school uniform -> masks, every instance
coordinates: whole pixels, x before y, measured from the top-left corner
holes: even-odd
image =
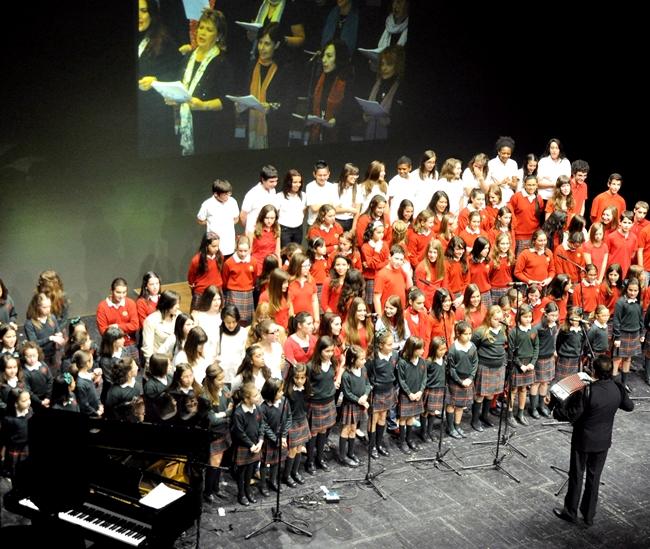
[[[559,380],[569,375],[579,372],[580,360],[584,339],[584,335],[580,327],[571,327],[567,330],[561,329],[558,333],[556,346],[558,355],[555,379]]]
[[[161,422],[160,413],[156,401],[163,392],[167,391],[172,381],[172,374],[168,374],[163,378],[159,378],[151,376],[146,379],[143,384],[143,393],[145,408],[145,420],[149,422],[156,423]]]
[[[26,320],[24,327],[26,339],[33,342],[37,343],[43,352],[43,360],[53,368],[57,348],[55,343],[49,339],[50,337],[62,331],[55,317],[51,314],[43,324],[31,319]]]
[[[281,422],[281,438],[286,439],[292,423],[291,410],[287,402],[285,406],[285,397],[272,403],[264,401],[260,406],[263,421],[264,431],[264,442],[261,459],[263,466],[276,465],[280,462],[285,460],[287,456],[287,448],[282,448],[281,441],[277,437],[277,432]]]
[[[262,441],[264,437],[264,429],[262,413],[260,409],[254,405],[250,408],[241,402],[235,409],[232,415],[231,433],[234,447],[234,452],[235,464],[239,466],[251,464],[259,461],[261,457],[261,452],[255,453],[250,452],[250,448]]]
[[[445,277],[444,286],[450,291],[453,300],[463,293],[466,287],[470,282],[470,271],[467,262],[452,260],[445,260]]]
[[[323,238],[326,246],[327,255],[335,254],[338,247],[339,236],[344,232],[343,227],[336,221],[332,226],[318,225],[312,225],[309,229],[307,235],[309,239],[319,238]]]
[[[549,324],[543,321],[535,325],[539,341],[539,351],[538,358],[535,364],[535,383],[547,383],[553,380],[555,376],[555,359],[556,343],[559,327],[557,323]]]
[[[131,416],[131,405],[136,398],[142,395],[142,387],[135,379],[131,382],[120,385],[112,385],[107,395],[105,403],[105,417],[108,419],[129,420]]]
[[[0,432],[0,446],[4,446],[5,450],[3,468],[3,475],[12,478],[15,476],[17,465],[28,458],[28,423],[34,412],[30,407],[26,412],[3,416]]]
[[[215,257],[210,258],[206,258],[205,271],[199,273],[200,255],[198,252],[192,258],[188,267],[187,280],[192,290],[193,302],[198,302],[198,299],[211,284],[220,288],[224,285],[220,267]]]
[[[512,273],[513,267],[508,261],[508,256],[500,256],[498,267],[493,258],[490,262],[489,280],[492,303],[497,304],[499,300],[502,296],[506,295],[509,288],[508,284],[512,282]]]
[[[308,406],[304,389],[304,387],[298,388],[294,385],[293,390],[287,395],[292,417],[292,423],[288,431],[287,438],[287,445],[289,449],[297,448],[306,444],[311,437],[309,426],[307,419]]]
[[[372,387],[369,381],[366,367],[357,369],[345,370],[342,375],[341,384],[343,395],[343,403],[341,417],[341,425],[356,425],[366,413],[366,409],[359,404],[359,399],[364,395],[367,397],[370,393]]]
[[[312,366],[309,367],[308,371],[312,392],[308,400],[308,418],[310,426],[311,434],[313,436],[334,426],[336,419],[336,409],[334,401],[334,397],[336,390],[334,385],[335,373],[335,367],[333,362],[326,366],[321,365],[321,373],[315,373]]]
[[[365,297],[366,303],[372,305],[373,301],[375,279],[378,272],[389,263],[389,246],[385,240],[377,242],[373,241],[365,242],[361,248],[361,253],[364,265],[363,272],[363,276],[366,282],[366,288]]]
[[[470,282],[477,285],[481,294],[481,302],[486,310],[492,305],[491,286],[489,278],[490,272],[490,262],[487,260],[477,262],[470,258],[469,262]]]
[[[231,446],[232,442],[230,431],[230,426],[232,415],[232,411],[229,407],[232,401],[229,393],[222,389],[220,393],[218,402],[214,403],[208,402],[209,408],[207,415],[207,425],[210,436],[210,455],[217,455],[223,453]]]
[[[419,357],[416,365],[410,360],[400,358],[397,363],[397,378],[399,390],[398,397],[398,415],[401,419],[418,416],[422,414],[424,410],[423,405],[423,397],[415,401],[410,400],[409,395],[414,393],[421,392],[423,393],[426,386],[427,376],[427,367],[426,362]]]
[[[616,358],[630,358],[641,354],[641,350],[640,337],[643,333],[644,327],[644,320],[641,305],[637,299],[630,299],[624,296],[616,302],[613,324],[613,337],[614,341],[620,341],[620,347],[613,352]]]
[[[525,387],[534,383],[535,379],[535,374],[534,370],[524,372],[520,369],[525,365],[537,363],[539,353],[539,340],[538,335],[535,329],[531,327],[525,329],[518,325],[510,331],[509,338],[509,349],[515,369],[512,382],[512,387]]]
[[[602,324],[596,320],[594,322],[588,331],[588,339],[596,357],[603,354],[610,355],[610,347],[608,333],[608,328],[607,324]]]
[[[50,398],[52,393],[53,378],[49,368],[46,364],[40,362],[33,366],[24,365],[23,370],[24,380],[26,388],[30,393],[33,406],[38,407],[42,404],[42,400]]]
[[[100,334],[104,333],[110,325],[115,324],[125,333],[125,347],[135,346],[135,332],[140,329],[140,324],[136,304],[131,298],[125,298],[120,302],[116,304],[109,298],[107,298],[98,304],[96,315],[97,324]],[[137,358],[137,354],[134,358]]]
[[[255,283],[255,274],[257,267],[257,262],[249,255],[244,260],[240,259],[238,255],[234,254],[225,262],[222,273],[223,277],[223,284],[225,291],[225,305],[233,305],[237,307],[243,324],[250,324],[254,312],[253,291]]]
[[[283,346],[285,357],[290,361],[294,363],[308,363],[312,356],[314,351],[317,339],[315,335],[310,335],[308,341],[298,340],[296,334],[294,334],[286,339]]]
[[[450,397],[449,404],[459,408],[463,408],[472,404],[474,397],[474,379],[479,366],[478,357],[478,353],[476,347],[471,341],[466,345],[462,345],[456,340],[449,348],[448,356],[449,372],[448,386]],[[461,384],[466,379],[471,379],[472,383],[466,387]]]
[[[424,412],[430,415],[441,414],[443,405],[443,398],[445,390],[445,367],[444,358],[427,360],[427,372],[425,388],[423,398],[423,404]]]
[[[478,355],[478,368],[475,383],[475,388],[476,394],[481,396],[492,395],[503,392],[505,376],[506,348],[506,338],[505,331],[502,327],[495,329],[491,328],[477,330],[473,333],[471,341],[475,345]]]
[[[100,403],[94,383],[92,374],[88,372],[79,372],[77,378],[75,391],[79,407],[81,413],[90,416],[96,416],[100,407]]]
[[[373,388],[373,396],[371,402],[373,413],[388,411],[396,404],[395,385],[396,380],[395,373],[395,369],[397,361],[397,353],[393,353],[389,355],[384,355],[378,352],[377,357],[369,359],[366,364],[369,380]]]

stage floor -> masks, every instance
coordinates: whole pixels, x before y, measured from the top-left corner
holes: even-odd
[[[555,496],[566,477],[552,469],[551,465],[568,470],[570,433],[565,432],[570,426],[543,426],[543,420],[531,420],[530,427],[519,427],[510,441],[528,456],[524,458],[508,447],[500,447],[505,454],[502,466],[522,482],[518,483],[495,469],[463,471],[461,476],[435,468],[432,462],[411,465],[390,439],[388,445],[391,457],[373,461],[373,471],[386,468],[376,481],[387,497],[386,501],[364,483],[338,484],[333,479],[365,477],[366,461],[357,469],[343,468],[330,459],[330,472],[307,476],[307,484],[291,489],[283,485],[281,504],[283,518],[314,533],[312,539],[291,533],[283,525],[277,524],[247,542],[244,535],[270,519],[275,497],[263,498],[257,494],[258,503],[245,508],[236,503],[236,486],[228,474],[223,474],[228,483],[221,488],[229,496],[215,505],[204,505],[200,537],[200,547],[287,547],[291,546],[377,548],[382,547],[435,548],[550,548],[573,547],[644,548],[650,546],[650,433],[648,429],[650,400],[637,400],[634,413],[617,413],[613,443],[602,478],[598,511],[594,525],[587,529],[581,521],[576,526],[566,523],[553,516],[552,507],[562,505],[564,492]],[[463,424],[470,436],[461,442],[445,437],[443,449],[451,448],[445,457],[455,468],[493,462],[496,447],[496,428],[478,434],[470,429],[465,416]],[[650,396],[650,389],[637,375],[631,374],[632,397]],[[342,499],[339,503],[325,504],[320,486],[337,491]],[[176,543],[179,548],[194,548],[196,532],[192,529]],[[435,456],[438,445],[429,443],[411,457]],[[3,512],[2,526],[23,522],[21,518]],[[358,457],[365,453],[365,445],[357,443]],[[492,441],[485,445],[472,445],[476,441]],[[8,486],[2,481],[0,487],[4,493]],[[331,439],[335,444],[338,437],[333,432]]]

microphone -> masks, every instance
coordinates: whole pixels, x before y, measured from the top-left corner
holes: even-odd
[[[507,283],[507,286],[525,286],[529,285],[525,282],[518,281],[515,281]]]
[[[586,272],[586,269],[574,261],[559,253],[556,255],[561,259],[568,262],[577,267],[582,271]]]
[[[432,284],[431,282],[421,278],[419,278],[416,280],[428,286],[431,286]]]
[[[583,319],[571,319],[573,320],[577,320],[579,323],[590,326],[590,323],[587,321]]]
[[[498,322],[503,325],[507,327],[509,327],[508,323],[502,320],[499,320]]]
[[[317,50],[314,52],[308,51],[310,50],[304,50],[304,52],[311,55],[308,62],[310,63],[314,61],[316,59],[321,56],[322,52],[321,50]]]

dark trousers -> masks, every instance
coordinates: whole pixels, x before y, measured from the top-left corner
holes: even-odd
[[[281,248],[286,247],[289,243],[294,242],[300,245],[302,244],[303,236],[303,228],[302,226],[291,228],[292,227],[281,226]]]
[[[600,452],[582,452],[572,448],[571,453],[568,488],[564,504],[564,508],[573,518],[577,517],[578,504],[580,500],[583,478],[586,468],[586,475],[585,488],[580,505],[580,511],[586,520],[592,521],[595,515],[601,474],[607,457],[608,450]]]
[[[352,230],[352,226],[354,221],[354,219],[348,219],[342,220],[337,218],[336,220],[346,232]]]

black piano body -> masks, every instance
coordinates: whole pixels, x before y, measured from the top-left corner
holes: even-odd
[[[30,419],[29,432],[30,455],[17,472],[12,490],[5,495],[4,502],[7,510],[27,517],[42,530],[61,530],[68,540],[75,536],[102,542],[101,546],[172,547],[179,535],[193,524],[201,512],[203,469],[208,460],[209,438],[205,430],[185,426],[126,422],[88,418],[79,414],[61,411],[46,411]],[[158,510],[140,503],[143,485],[154,486],[164,481],[164,485],[182,491],[181,497]],[[174,476],[167,475],[170,470],[177,472]]]

